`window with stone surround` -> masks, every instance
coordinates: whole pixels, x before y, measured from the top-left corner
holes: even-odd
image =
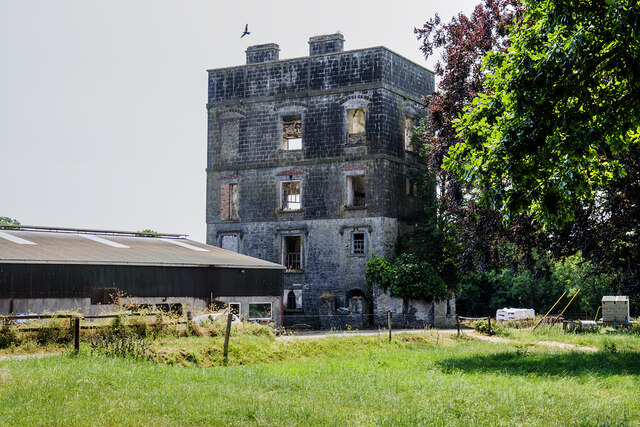
[[[232,183],[228,184],[221,184],[221,205],[220,218],[223,220],[233,220],[238,219],[238,187],[237,183]]]
[[[349,144],[362,144],[366,142],[365,133],[365,108],[355,108],[346,110],[347,118],[347,136]]]
[[[366,251],[365,242],[365,233],[356,231],[351,234],[351,255],[365,255]]]
[[[365,208],[365,175],[363,174],[361,175],[355,175],[347,176],[347,207],[356,208]]]
[[[281,181],[281,209],[286,211],[301,210],[301,182],[298,180],[294,180],[290,181]]]
[[[286,268],[287,271],[295,271],[303,269],[302,248],[302,236],[298,235],[286,235],[282,237],[282,263]]]
[[[292,115],[288,115],[282,116],[282,133],[281,150],[302,150],[302,119],[300,114],[294,114]]]

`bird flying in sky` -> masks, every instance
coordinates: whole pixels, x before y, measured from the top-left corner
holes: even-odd
[[[241,38],[245,36],[245,35],[249,35],[251,33],[248,30],[248,24],[246,24],[245,27],[243,34],[242,33]]]

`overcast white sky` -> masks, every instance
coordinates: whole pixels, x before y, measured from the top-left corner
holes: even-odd
[[[205,242],[205,196],[207,69],[245,64],[245,49],[253,44],[279,43],[281,59],[308,55],[308,37],[340,31],[345,36],[345,50],[382,45],[432,70],[434,59],[425,62],[412,31],[438,12],[445,22],[460,11],[469,13],[480,0],[416,1],[236,1],[176,1],[0,0],[0,215],[18,219],[22,224],[124,230],[153,229],[160,232],[189,234],[192,239]],[[247,22],[251,35],[240,40],[239,36]]]

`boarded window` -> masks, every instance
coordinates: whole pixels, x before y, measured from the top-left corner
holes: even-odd
[[[348,195],[347,206],[352,207],[365,207],[365,175],[354,175],[347,177],[347,191]]]
[[[360,255],[365,254],[365,234],[360,232],[352,232],[352,238],[351,253],[355,255]]]
[[[113,288],[93,288],[91,298],[91,304],[113,304],[117,303],[118,297],[118,288],[111,287]]]
[[[282,116],[282,137],[281,150],[302,150],[302,124],[301,115],[297,114],[297,115]]]
[[[301,190],[300,181],[283,181],[281,184],[282,188],[281,197],[281,206],[283,210],[301,210]]]
[[[405,150],[410,151],[414,151],[414,147],[411,142],[413,133],[413,128],[415,124],[415,119],[409,116],[405,116],[404,135],[404,146]]]
[[[221,159],[227,161],[235,159],[238,154],[239,128],[239,119],[228,119],[221,122],[220,137],[220,151]]]
[[[238,236],[234,234],[232,235],[222,235],[221,238],[221,248],[235,252],[239,252],[238,237]]]
[[[256,320],[268,320],[272,319],[272,310],[271,303],[249,303],[249,318]]]
[[[302,240],[301,236],[283,236],[283,264],[288,271],[301,270],[302,268]]]
[[[220,219],[225,220],[238,219],[238,184],[233,183],[231,184],[221,184],[221,208]]]
[[[365,108],[359,108],[355,109],[347,109],[347,123],[348,143],[353,144],[358,144],[365,143]]]

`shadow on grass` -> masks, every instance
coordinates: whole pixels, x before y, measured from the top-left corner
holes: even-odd
[[[445,373],[460,372],[498,372],[511,375],[517,375],[534,374],[544,376],[581,376],[586,374],[603,376],[616,375],[640,375],[640,352],[605,352],[585,353],[579,352],[557,353],[531,352],[518,350],[463,358],[450,358],[439,361],[435,364]]]

